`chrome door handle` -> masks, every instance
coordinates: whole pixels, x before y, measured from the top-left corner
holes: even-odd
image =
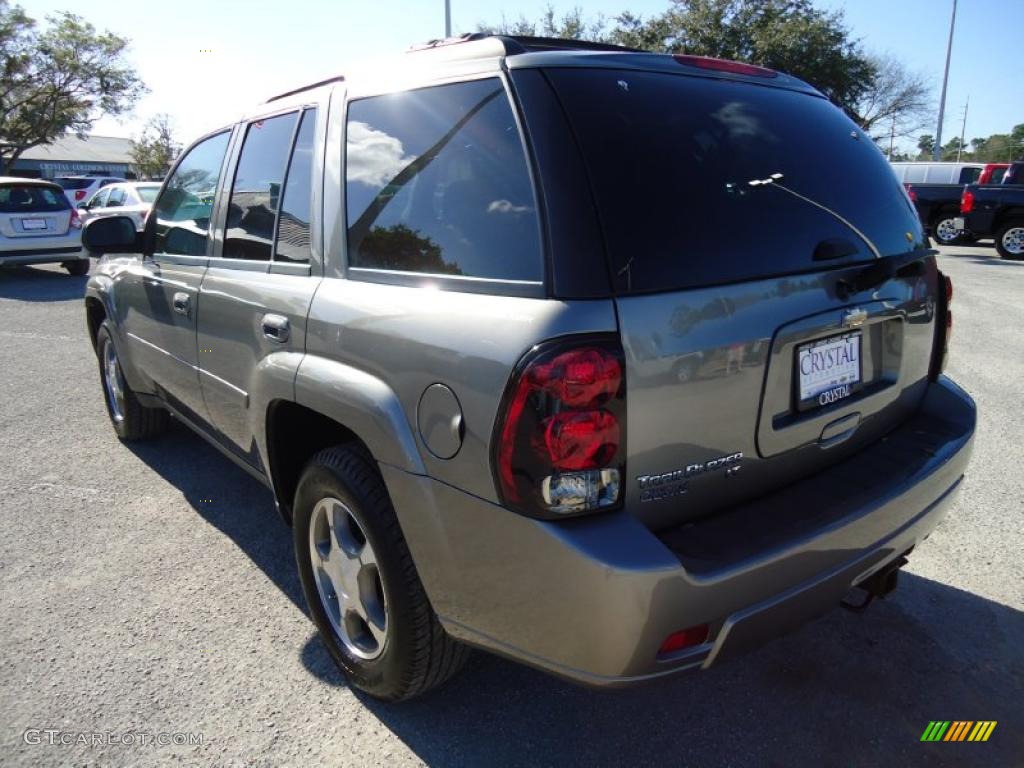
[[[275,314],[265,314],[262,319],[262,327],[264,335],[266,338],[277,343],[284,343],[289,339],[290,333],[290,326],[287,317]]]
[[[176,292],[173,296],[172,303],[174,311],[179,314],[183,315],[187,317],[190,313],[191,301],[189,295],[184,292]]]

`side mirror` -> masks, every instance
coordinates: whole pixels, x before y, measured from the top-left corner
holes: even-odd
[[[117,253],[138,253],[142,251],[140,238],[134,221],[126,216],[114,216],[94,220],[87,223],[82,234],[82,243],[87,250],[96,254]]]

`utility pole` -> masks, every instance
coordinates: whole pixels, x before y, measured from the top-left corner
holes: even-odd
[[[896,118],[894,113],[892,120],[889,147],[887,159],[891,162],[892,158],[893,149],[895,132]]]
[[[937,128],[933,153],[933,160],[938,161],[941,156],[941,140],[947,87],[951,53],[955,23],[957,0],[953,0],[953,7],[947,48],[947,52],[943,82],[941,93]]]
[[[451,37],[451,13],[450,0],[445,0],[445,38]],[[948,68],[948,61],[947,63],[947,70]]]
[[[958,147],[957,162],[960,162],[961,154],[963,149],[965,137],[965,130],[969,104],[969,94],[963,110],[963,119],[960,139],[960,146]]]

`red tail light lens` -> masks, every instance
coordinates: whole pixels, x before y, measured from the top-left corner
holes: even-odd
[[[911,184],[904,184],[908,196],[912,203],[916,203],[918,199],[917,193],[916,192]]]
[[[727,72],[750,76],[773,78],[778,76],[778,72],[767,68],[733,61],[709,57],[678,54],[673,57],[678,63],[703,69]]]
[[[617,339],[583,338],[543,345],[533,350],[522,360],[509,386],[495,430],[495,475],[501,498],[506,505],[532,516],[549,518],[618,507],[625,454],[625,391],[623,354]]]
[[[709,626],[704,624],[676,632],[667,637],[659,649],[658,655],[669,654],[690,647],[703,644],[709,638]]]
[[[965,189],[961,196],[960,209],[961,213],[966,214],[972,212],[974,203],[974,195],[972,191]]]
[[[75,190],[75,200],[80,201],[84,199],[86,195],[86,190]]]
[[[71,228],[76,229],[81,229],[83,225],[80,216],[75,208],[71,208],[71,213],[70,220],[69,224]]]

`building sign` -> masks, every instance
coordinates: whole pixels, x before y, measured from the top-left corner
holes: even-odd
[[[39,166],[43,177],[51,178],[62,175],[75,174],[98,174],[123,175],[128,172],[129,166],[125,164],[89,162],[40,162]]]

